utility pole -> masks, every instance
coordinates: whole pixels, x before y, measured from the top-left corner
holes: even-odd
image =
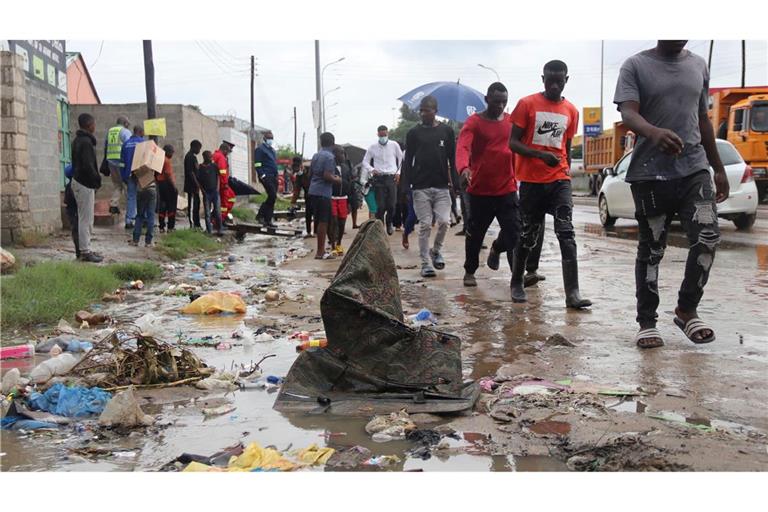
[[[254,169],[255,162],[252,162],[255,147],[254,146],[255,125],[254,114],[255,107],[254,106],[254,92],[255,70],[255,58],[252,54],[251,59],[250,86],[250,126],[248,146],[248,160],[251,171],[247,174],[250,176],[255,172]]]
[[[151,40],[143,40],[144,67],[145,71],[145,80],[147,111],[147,119],[155,119],[157,116],[156,110],[157,110],[155,90],[152,44]],[[152,135],[150,139],[157,142],[157,136]]]
[[[602,133],[604,126],[603,100],[604,76],[604,40],[601,40],[601,63],[600,86],[600,129]],[[586,139],[586,135],[584,133],[583,138]],[[585,139],[583,142],[585,148]]]
[[[303,132],[302,137],[302,144],[300,156],[301,155],[303,159],[304,157],[304,152],[305,142],[306,132]]]
[[[298,150],[297,141],[297,110],[295,106],[293,109],[294,131],[294,152],[295,154]]]
[[[742,60],[741,81],[741,87],[744,88],[745,86],[746,64],[746,47],[745,40],[741,41],[742,56]]]
[[[318,105],[320,105],[321,99],[321,94],[320,61],[320,57],[319,40],[315,40],[315,61],[316,83],[316,100]],[[320,140],[321,130],[320,123],[318,122],[317,133],[317,150],[320,151]],[[320,120],[318,115],[318,121]]]
[[[708,61],[708,72],[711,77],[711,67],[713,52],[714,40],[710,40],[709,50]]]

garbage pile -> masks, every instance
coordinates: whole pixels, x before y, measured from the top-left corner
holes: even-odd
[[[142,333],[136,327],[124,326],[112,331],[104,338],[94,344],[93,348],[71,369],[70,374],[82,378],[91,385],[98,385],[107,389],[120,388],[132,385],[175,385],[197,381],[214,374],[214,369],[208,367],[192,351],[168,343]]]

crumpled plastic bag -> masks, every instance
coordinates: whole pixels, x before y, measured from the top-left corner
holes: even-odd
[[[133,385],[127,389],[115,395],[106,405],[98,420],[100,425],[113,427],[118,426],[126,427],[147,426],[152,425],[155,421],[153,417],[144,413],[141,409],[135,397]]]
[[[110,401],[111,395],[100,388],[68,387],[61,383],[56,383],[44,393],[33,392],[28,399],[28,404],[32,410],[39,410],[66,417],[83,417],[102,413],[108,401]]]
[[[203,295],[181,309],[182,313],[187,314],[217,314],[223,312],[242,314],[246,313],[246,305],[242,298],[237,294],[228,292],[215,291]]]
[[[366,432],[372,435],[373,440],[379,442],[384,442],[397,439],[404,439],[407,432],[416,429],[416,425],[414,424],[405,410],[401,410],[400,412],[382,416],[375,416],[365,427]]]
[[[322,465],[326,464],[335,451],[333,448],[325,447],[321,448],[315,444],[312,445],[304,449],[298,450],[293,454],[302,462],[312,465]]]
[[[229,463],[228,471],[242,471],[269,470],[290,471],[296,468],[296,465],[286,459],[277,450],[266,448],[262,448],[258,443],[251,443],[240,456],[232,458]]]

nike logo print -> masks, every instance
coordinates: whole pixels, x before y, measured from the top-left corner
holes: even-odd
[[[543,135],[549,133],[553,133],[557,131],[559,129],[556,127],[545,129],[542,127],[540,127],[537,131],[538,134]]]

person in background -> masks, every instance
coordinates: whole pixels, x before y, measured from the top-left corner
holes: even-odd
[[[571,142],[578,128],[579,116],[577,108],[563,97],[562,93],[568,80],[568,69],[564,61],[554,60],[545,64],[542,77],[545,90],[520,99],[511,116],[513,125],[509,143],[510,149],[517,154],[515,173],[521,183],[519,187],[522,234],[520,243],[514,248],[514,262],[510,284],[512,301],[517,302],[527,302],[523,276],[529,253],[535,248],[541,232],[545,215],[550,214],[554,219],[554,228],[560,247],[566,308],[581,309],[591,306],[591,301],[580,296],[578,276],[577,246],[572,221],[573,208],[570,169]]]
[[[304,192],[306,232],[303,238],[309,238],[313,236],[312,224],[313,210],[310,199],[309,190],[311,179],[311,173],[304,167],[302,157],[298,156],[294,156],[291,164],[293,176],[295,177],[295,180],[291,202],[291,208],[296,210],[299,197],[302,191]]]
[[[145,240],[145,247],[153,247],[154,244],[153,239],[155,219],[155,214],[158,202],[158,188],[156,181],[159,175],[158,173],[153,173],[152,180],[145,184],[143,189],[134,173],[129,179],[137,191],[137,214],[133,234],[131,241],[131,245],[138,246],[141,237],[142,229],[146,227]]]
[[[131,168],[136,145],[144,141],[144,128],[140,125],[136,125],[133,130],[133,134],[122,146],[120,156],[121,163],[120,174],[123,182],[126,186],[127,194],[127,201],[125,221],[125,229],[129,230],[133,228],[137,208],[136,203],[136,189],[132,180],[130,180],[131,174]]]
[[[190,148],[184,158],[184,191],[187,195],[187,200],[188,206],[187,210],[190,229],[194,228],[201,229],[200,216],[200,188],[197,179],[198,161],[197,156],[200,152],[202,148],[202,143],[198,140],[193,140],[190,144]]]
[[[64,170],[66,181],[64,196],[64,201],[65,209],[70,225],[71,233],[75,248],[76,259],[80,259],[80,251],[78,225],[77,203],[72,190],[73,168],[72,162],[65,166]]]
[[[509,117],[504,111],[508,101],[508,91],[502,83],[494,82],[488,88],[485,100],[487,107],[484,111],[473,115],[467,119],[458,137],[456,161],[466,192],[470,216],[466,223],[464,276],[463,281],[464,286],[477,287],[475,273],[479,266],[479,254],[488,228],[495,218],[500,226],[499,238],[508,246],[515,247],[518,241],[520,226],[520,217],[514,166],[514,155],[508,146],[512,127]],[[510,270],[514,262],[512,253],[507,253]]]
[[[219,174],[220,213],[222,224],[231,224],[231,219],[230,215],[235,203],[235,193],[229,186],[229,166],[227,157],[231,152],[233,145],[225,141],[223,141],[217,150],[212,154],[212,160],[217,166]]]
[[[165,159],[161,173],[155,178],[158,183],[159,206],[158,210],[159,222],[159,231],[163,234],[166,230],[166,220],[168,232],[174,231],[178,197],[178,190],[176,184],[172,166],[172,158],[175,151],[172,145],[168,144],[163,147],[165,154]]]
[[[292,166],[284,166],[283,171],[283,176],[284,180],[283,187],[283,194],[292,194],[293,188],[293,170]]]
[[[274,147],[274,137],[271,131],[267,131],[264,135],[264,141],[254,151],[254,166],[260,182],[264,188],[268,198],[262,203],[257,214],[257,218],[267,227],[278,227],[272,222],[275,202],[277,197],[278,187],[277,153]]]
[[[126,185],[122,178],[123,174],[122,170],[121,151],[124,144],[132,135],[130,128],[130,121],[124,116],[119,116],[116,121],[116,125],[109,129],[105,138],[105,161],[108,172],[102,174],[110,176],[114,187],[113,193],[110,199],[110,213],[119,214],[119,202],[124,193],[127,193]]]
[[[377,128],[378,141],[368,148],[361,164],[372,174],[377,207],[376,218],[384,222],[388,235],[392,235],[397,197],[397,190],[400,170],[403,160],[403,153],[398,143],[388,139],[388,128],[382,125]]]
[[[404,191],[412,190],[414,207],[419,223],[419,247],[422,277],[436,277],[435,269],[441,270],[446,266],[441,252],[450,221],[451,203],[450,187],[459,188],[455,162],[455,136],[452,127],[437,121],[438,103],[434,96],[425,96],[421,101],[419,111],[421,123],[410,130],[406,137],[406,152],[403,163]],[[433,217],[437,224],[437,233],[431,250],[429,246]]]
[[[326,237],[331,216],[331,202],[333,185],[341,183],[341,177],[336,176],[336,164],[333,149],[335,142],[335,138],[332,133],[326,132],[320,136],[321,149],[313,157],[310,165],[311,179],[309,191],[312,205],[314,210],[313,214],[316,222],[317,246],[315,259],[333,259],[332,255],[325,251]]]
[[[336,145],[334,148],[334,154],[337,172],[337,176],[341,177],[341,182],[333,185],[331,203],[331,219],[329,229],[329,240],[333,256],[340,256],[344,254],[344,250],[341,243],[343,238],[349,209],[348,200],[352,187],[352,171],[343,146]]]
[[[659,267],[665,252],[668,228],[674,217],[678,216],[687,237],[689,245],[683,280],[680,286],[673,321],[691,342],[698,344],[713,342],[716,336],[714,329],[698,316],[697,310],[707,283],[720,239],[716,204],[728,199],[730,191],[729,181],[718,152],[713,127],[707,116],[709,95],[709,72],[706,60],[686,49],[687,40],[659,40],[655,48],[643,51],[628,58],[620,68],[614,99],[626,127],[638,135],[625,180],[630,184],[639,231],[635,270],[638,332],[635,337],[636,346],[643,349],[663,346],[665,341],[656,327],[658,306],[660,301],[658,285]]]
[[[368,208],[368,216],[369,220],[376,217],[378,210],[376,199],[376,192],[374,188],[374,178],[372,174],[372,169],[368,168],[364,165],[361,164],[360,177],[360,181],[361,193]]]
[[[222,228],[222,218],[220,209],[219,174],[219,166],[213,161],[211,151],[205,151],[202,153],[203,159],[203,163],[199,165],[197,172],[197,180],[202,194],[204,219],[207,233],[212,235],[212,225],[215,225],[217,230],[217,236],[223,235]]]
[[[95,190],[101,187],[101,178],[97,161],[95,147],[97,143],[94,135],[96,128],[95,120],[92,115],[84,113],[79,115],[78,122],[79,128],[73,141],[71,150],[73,171],[73,178],[71,184],[72,190],[77,206],[78,233],[80,256],[81,261],[97,263],[102,261],[103,257],[91,251],[91,236],[94,220]]]
[[[363,200],[360,183],[361,165],[353,166],[348,158],[347,158],[346,162],[351,171],[350,176],[350,191],[348,201],[350,213],[353,224],[352,229],[358,229],[359,227],[357,221],[357,214],[362,204]]]

